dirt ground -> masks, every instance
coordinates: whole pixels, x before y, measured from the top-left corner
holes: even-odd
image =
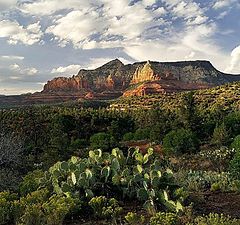
[[[200,193],[193,193],[192,196],[194,203],[195,201],[194,207],[194,211],[196,211],[196,214],[208,214],[211,212],[218,213],[222,213],[228,215],[229,215],[234,218],[240,218],[240,194],[238,193],[230,193],[212,192],[208,191],[210,192]]]

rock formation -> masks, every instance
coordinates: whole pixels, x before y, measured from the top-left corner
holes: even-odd
[[[149,61],[147,61],[147,63],[138,67],[137,68],[130,83],[131,84],[135,84],[147,81],[154,81],[159,80],[162,78],[157,74],[156,74],[154,70],[153,70]]]
[[[227,83],[229,82],[240,81],[240,75],[232,75],[223,73],[214,68],[210,62],[206,61],[193,61],[171,62],[155,62],[149,61],[145,62],[141,62],[125,65],[117,59],[112,61],[111,61],[100,67],[93,70],[80,70],[77,75],[75,75],[69,78],[65,77],[59,77],[47,82],[42,92],[36,93],[29,95],[21,95],[21,97],[0,97],[0,104],[4,102],[22,102],[23,104],[36,103],[51,103],[82,99],[107,99],[116,98],[122,95],[125,96],[130,96],[134,95],[139,96],[151,94],[174,92],[190,90],[203,89]]]

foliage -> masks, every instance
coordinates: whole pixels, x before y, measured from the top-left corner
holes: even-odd
[[[102,195],[107,196],[111,193],[124,198],[137,199],[143,202],[145,207],[150,211],[155,209],[155,207],[161,207],[169,209],[169,210],[178,211],[182,209],[182,205],[177,198],[172,200],[173,194],[178,187],[174,181],[173,172],[169,169],[162,169],[160,159],[153,156],[153,149],[149,149],[147,153],[145,154],[140,153],[138,149],[129,149],[127,156],[124,156],[123,152],[118,149],[113,149],[111,154],[97,150],[89,152],[89,157],[80,159],[73,156],[68,162],[59,162],[49,169],[49,172],[45,174],[44,184],[50,183],[57,194],[74,195],[78,195],[87,198],[91,198],[98,195]]]
[[[194,133],[189,130],[183,128],[181,129],[171,131],[165,136],[163,140],[163,144],[164,152],[167,154],[171,154],[175,153],[176,154],[191,153],[196,152],[198,145],[198,141]]]
[[[13,201],[17,199],[17,195],[16,194],[12,194],[9,192],[0,192],[0,225],[8,224],[9,223],[13,220],[13,211],[14,213]]]
[[[226,216],[222,214],[210,213],[210,214],[206,216],[202,216],[196,217],[192,223],[188,223],[187,225],[236,225],[240,224],[240,221],[237,219],[233,219],[229,216]]]
[[[40,184],[40,179],[43,178],[44,174],[45,173],[41,170],[36,170],[32,172],[29,172],[23,179],[23,180],[20,184],[20,192],[21,196],[26,196],[28,194],[37,190]]]
[[[114,222],[115,222],[117,218],[122,211],[123,210],[121,206],[120,208],[118,201],[116,199],[112,198],[108,199],[104,196],[98,196],[100,197],[95,197],[90,200],[89,203],[94,212],[94,215],[98,218],[107,219],[112,218]]]
[[[179,171],[176,175],[177,178],[181,184],[185,186],[188,190],[194,191],[207,190],[205,189],[220,190],[225,192],[230,191],[239,191],[239,181],[237,180],[232,179],[231,174],[227,172],[222,172],[220,173],[212,171],[195,171],[189,170],[191,171]]]
[[[240,152],[240,135],[239,135],[235,137],[234,140],[231,145],[231,148],[235,150],[233,151]]]
[[[0,133],[0,181],[1,179],[0,186],[0,191],[9,190],[16,190],[17,186],[20,181],[19,172],[20,169],[22,169],[23,163],[23,152],[24,150],[23,143],[20,138],[15,136],[11,134],[4,133]]]
[[[104,150],[108,150],[112,148],[113,147],[115,147],[116,142],[114,138],[114,137],[109,134],[101,132],[101,133],[94,134],[94,135],[90,137],[90,141],[91,147],[92,149],[96,149],[100,148]]]
[[[213,136],[211,142],[216,145],[219,146],[225,145],[229,139],[229,135],[226,127],[224,123],[219,126],[216,126],[215,130],[214,128]]]
[[[240,152],[237,152],[233,158],[230,162],[229,166],[229,170],[232,176],[237,179],[240,179]]]
[[[61,196],[54,195],[49,198],[49,193],[47,189],[44,189],[33,192],[25,197],[20,198],[20,200],[14,202],[15,214],[16,223],[20,225],[40,225],[44,224],[49,225],[61,225],[65,217],[71,210],[74,206],[75,203],[73,199],[69,197]]]
[[[199,152],[199,156],[200,156],[199,160],[201,160],[201,158],[204,160],[209,160],[213,163],[214,167],[220,171],[222,171],[226,169],[228,167],[229,163],[229,162],[233,157],[235,153],[235,149],[222,146],[222,147],[217,148],[213,149],[210,149]]]
[[[146,129],[140,129],[136,130],[135,134],[134,135],[134,140],[144,140],[149,139],[150,131],[150,129],[148,128],[144,128]]]
[[[159,212],[157,214],[152,217],[151,217],[150,221],[150,225],[177,225],[179,222],[179,220],[176,214],[171,213]]]
[[[137,213],[133,212],[128,212],[126,216],[125,215],[125,219],[127,223],[127,224],[132,225],[143,225],[145,221],[145,217],[142,215],[138,215]]]
[[[224,124],[225,124],[228,131],[229,131],[229,135],[232,137],[234,137],[239,134],[240,134],[240,114],[239,110],[237,111],[235,111],[228,114],[224,119]]]
[[[229,167],[230,172],[234,178],[239,179],[240,179],[240,135],[239,135],[235,137],[233,143],[232,142],[231,146],[236,152],[233,158],[230,162]]]
[[[129,141],[134,140],[134,133],[130,132],[123,135],[123,141]]]

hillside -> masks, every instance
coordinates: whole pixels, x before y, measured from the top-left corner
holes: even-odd
[[[240,109],[240,82],[235,82],[233,83],[219,86],[205,90],[197,90],[193,92],[196,103],[199,109],[204,110],[210,111],[214,109],[220,108],[223,110],[229,110]],[[175,110],[181,106],[181,100],[185,92],[179,93],[169,93],[154,95],[140,96],[122,97],[116,100],[109,106],[113,109],[119,109],[123,110],[132,109],[144,108],[149,109],[154,108],[157,106],[163,109],[168,109],[172,111]]]

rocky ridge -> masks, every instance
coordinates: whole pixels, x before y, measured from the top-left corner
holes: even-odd
[[[151,61],[134,63],[125,65],[119,60],[115,59],[94,70],[89,70],[81,69],[78,74],[71,77],[58,77],[51,80],[46,83],[42,92],[38,92],[30,95],[26,95],[6,97],[0,97],[0,104],[3,103],[13,102],[13,104],[52,103],[83,99],[109,99],[116,98],[120,96],[141,96],[149,94],[167,93],[200,89],[204,89],[236,81],[240,81],[240,75],[232,75],[223,73],[214,68],[210,62],[201,60],[193,61],[171,62],[155,62]]]

